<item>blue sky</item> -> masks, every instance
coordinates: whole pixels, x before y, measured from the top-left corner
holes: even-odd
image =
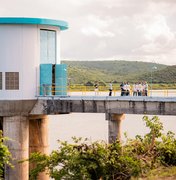
[[[73,60],[126,60],[137,61],[135,60],[160,63],[171,65],[176,64],[176,25],[175,21],[176,13],[176,0],[12,0],[0,0],[0,16],[7,16],[34,17],[49,18],[68,21],[70,29],[61,33],[61,55],[62,59]]]

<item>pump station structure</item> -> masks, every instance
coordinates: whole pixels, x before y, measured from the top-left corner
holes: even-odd
[[[37,151],[47,153],[48,149],[48,136],[47,138],[48,130],[48,120],[46,115],[34,115],[36,116],[29,115],[31,109],[35,104],[37,100],[37,96],[54,95],[66,95],[67,91],[67,68],[65,64],[60,64],[60,37],[61,31],[68,29],[68,23],[64,21],[38,18],[14,17],[1,17],[0,20],[0,94],[0,129],[3,129],[4,136],[8,137],[13,140],[7,143],[8,147],[12,154],[14,168],[5,167],[5,179],[14,180],[25,180],[29,178],[29,165],[27,162],[18,164],[18,160],[29,158],[29,153]],[[40,174],[39,179],[48,179],[47,175],[44,174]]]

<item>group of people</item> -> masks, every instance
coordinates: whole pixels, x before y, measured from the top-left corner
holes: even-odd
[[[130,95],[132,91],[132,95],[135,96],[148,96],[148,84],[145,80],[144,82],[135,82],[132,86],[128,83],[130,82],[122,82],[120,85],[121,92],[121,96],[130,96]],[[112,96],[113,86],[112,82],[110,82],[109,85],[109,96]],[[95,90],[95,95],[98,95],[98,82],[95,82],[94,86]]]
[[[128,82],[122,82],[120,86],[121,90],[121,96],[129,96],[130,94],[131,89],[132,91],[132,95],[135,96],[148,96],[148,84],[145,80],[144,82],[137,82],[132,85],[132,88]]]
[[[99,85],[98,82],[95,82],[94,87],[95,95],[98,95],[98,89]],[[113,86],[112,82],[110,82],[109,85],[109,96],[112,96]]]

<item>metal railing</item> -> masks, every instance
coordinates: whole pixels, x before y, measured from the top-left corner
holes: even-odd
[[[91,96],[96,94],[97,95],[104,96],[108,96],[109,88],[106,86],[99,86],[98,88],[98,92],[95,93],[95,89],[94,86],[76,85],[71,85],[66,87],[62,86],[58,86],[54,85],[55,86],[49,85],[43,85],[38,88],[38,92],[37,94],[42,96],[53,95],[53,96],[56,95],[78,95]],[[176,89],[169,89],[157,90],[149,89],[148,92],[148,96],[154,96],[169,97],[176,96]],[[121,92],[118,85],[113,87],[112,96],[120,96],[121,94]],[[130,92],[129,96],[133,96],[133,93],[131,89]]]

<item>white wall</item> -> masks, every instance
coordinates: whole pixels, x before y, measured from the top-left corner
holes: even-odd
[[[6,100],[11,99],[32,99],[36,98],[36,95],[39,84],[39,75],[40,53],[40,28],[50,29],[59,31],[57,34],[59,39],[60,30],[55,27],[42,26],[34,25],[0,25],[0,72],[3,72],[3,90],[0,90],[0,99]],[[19,90],[5,90],[5,72],[19,72]],[[60,46],[57,50],[58,53],[57,58],[57,62],[60,62]]]

